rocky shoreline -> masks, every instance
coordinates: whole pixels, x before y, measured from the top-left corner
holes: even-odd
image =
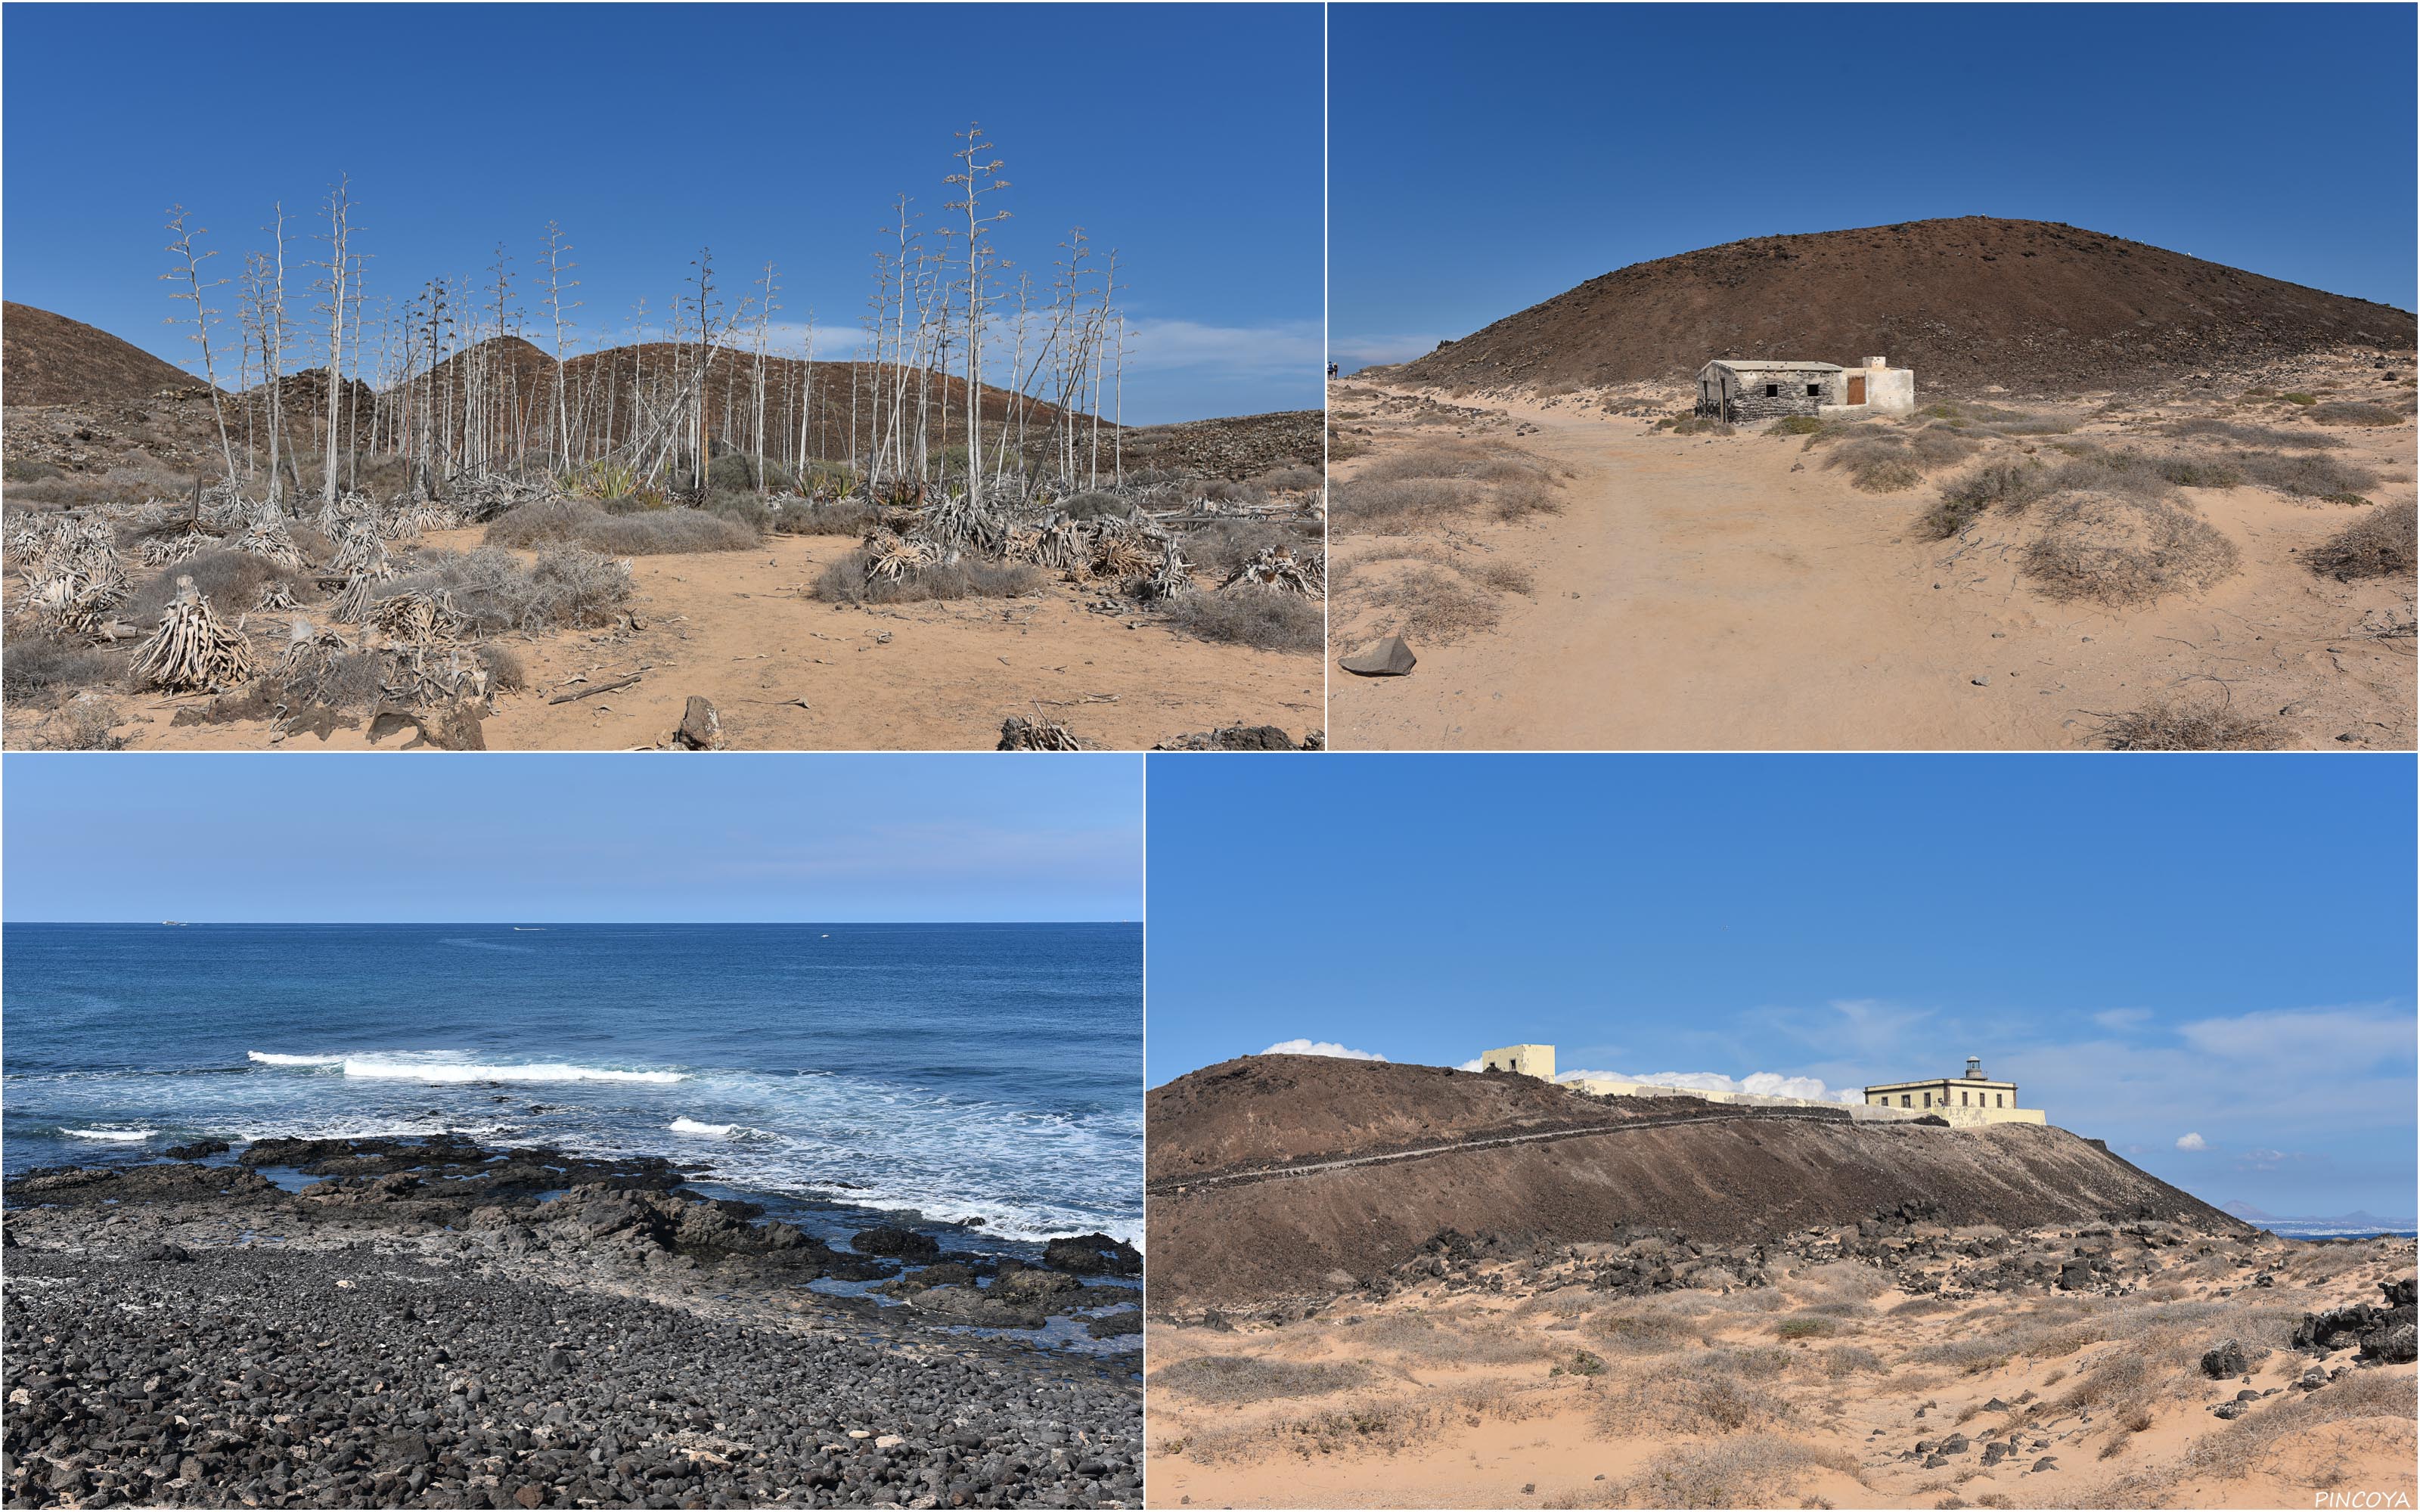
[[[1037,1248],[953,1230],[883,1224],[825,1241],[745,1202],[697,1194],[681,1167],[658,1158],[600,1160],[550,1149],[496,1149],[444,1136],[427,1140],[263,1140],[234,1153],[214,1145],[183,1147],[161,1162],[29,1170],[6,1183],[5,1483],[8,1505],[517,1506],[647,1505],[1128,1506],[1140,1504],[1140,1353],[1073,1353],[1064,1344],[1140,1335],[1140,1255],[1102,1235],[1067,1236]]]

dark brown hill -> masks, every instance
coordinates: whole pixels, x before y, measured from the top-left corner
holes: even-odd
[[[161,390],[200,386],[198,378],[97,327],[9,301],[0,304],[0,397],[10,407],[76,404],[140,405]]]
[[[1392,1271],[1440,1230],[1492,1231],[1520,1242],[1607,1241],[1625,1226],[1662,1227],[1720,1245],[1770,1241],[1807,1227],[1850,1225],[1902,1203],[1936,1203],[1946,1222],[2022,1228],[2124,1216],[2165,1217],[2214,1232],[2244,1232],[2242,1223],[2065,1130],[2014,1124],[1976,1132],[1910,1124],[1851,1124],[1666,1100],[1593,1102],[1528,1078],[1299,1057],[1266,1057],[1222,1062],[1148,1094],[1151,1287],[1155,1309],[1255,1305],[1335,1289],[1332,1272],[1367,1281]],[[1222,1185],[1202,1181],[1217,1173],[1561,1130],[1559,1136]]]
[[[1687,378],[1710,358],[1808,359],[1849,364],[1874,354],[1916,370],[1920,391],[1971,392],[1994,383],[2019,393],[2057,393],[2267,361],[2348,345],[2406,353],[2415,345],[2414,315],[2382,304],[2322,292],[2112,236],[2052,223],[1970,217],[1744,240],[1616,270],[1405,364],[1404,375],[1438,384],[1612,384]]]

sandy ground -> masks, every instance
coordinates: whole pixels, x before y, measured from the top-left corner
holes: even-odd
[[[1379,1301],[1349,1297],[1301,1321],[1203,1327],[1153,1320],[1147,1335],[1148,1504],[1155,1506],[2096,1506],[2273,1507],[2312,1505],[2315,1491],[2381,1492],[2410,1506],[2416,1494],[2411,1365],[2353,1366],[2350,1350],[2324,1356],[2254,1347],[2249,1378],[2207,1379],[2195,1362],[2215,1337],[2283,1338],[2303,1309],[2377,1298],[2376,1276],[2412,1266],[2410,1241],[2323,1247],[2269,1242],[2281,1257],[2273,1288],[2188,1274],[2128,1296],[1998,1295],[1943,1301],[1880,1281],[1843,1285],[1841,1265],[1799,1270],[1778,1287],[1627,1296],[1521,1284],[1510,1268],[1470,1285],[1423,1287]],[[1166,1371],[1207,1355],[1341,1371],[1345,1381],[1205,1394],[1167,1385]],[[2006,1334],[2012,1353],[1949,1356],[1944,1348]],[[1698,1398],[1691,1382],[1724,1376],[1726,1358],[1756,1368]],[[2209,1412],[2243,1392],[2262,1393],[2231,1423]],[[2336,1376],[2315,1393],[2294,1386],[2315,1366]],[[2137,1356],[2153,1366],[2140,1381],[2112,1386]]]
[[[805,596],[823,566],[857,544],[840,536],[772,536],[754,551],[633,558],[636,591],[631,603],[642,628],[498,638],[525,662],[529,689],[499,696],[483,731],[489,749],[617,749],[663,746],[680,723],[688,697],[701,695],[715,704],[728,749],[991,749],[1008,715],[1048,718],[1101,748],[1142,749],[1177,735],[1237,723],[1280,725],[1296,739],[1321,723],[1322,668],[1314,656],[1212,644],[1171,633],[1137,615],[1091,613],[1082,589],[1055,581],[1038,597],[841,609]],[[365,727],[283,738],[270,721],[171,724],[177,709],[208,700],[128,696],[130,749],[370,748]],[[638,685],[557,705],[552,697],[643,671]],[[430,534],[426,545],[469,550],[482,533],[474,529]],[[25,744],[31,732],[11,730],[10,747]],[[384,749],[413,737],[389,735]]]
[[[1580,399],[1425,401],[1431,396],[1347,380],[1331,394],[1338,407],[1371,412],[1369,455],[1336,465],[1340,485],[1379,459],[1423,441],[1458,436],[1498,438],[1568,471],[1561,514],[1510,525],[1476,518],[1407,543],[1479,552],[1531,579],[1529,592],[1503,595],[1501,623],[1450,644],[1414,644],[1420,663],[1409,677],[1331,677],[1332,742],[1336,748],[1890,749],[2071,748],[2092,745],[2105,719],[2169,695],[2210,696],[2279,719],[2293,746],[2410,749],[2414,744],[2414,640],[2367,633],[2412,613],[2411,579],[2345,583],[2315,576],[2292,555],[2339,530],[2353,511],[2251,487],[2190,491],[2204,517],[2242,548],[2242,571],[2209,591],[2127,611],[2051,600],[2017,577],[2014,553],[1921,540],[1911,528],[1954,468],[1904,493],[1861,494],[1792,438],[1744,425],[1733,438],[1677,437]],[[2331,431],[2348,444],[2331,455],[2383,472],[2380,501],[2412,498],[2413,434],[2410,426]],[[1344,579],[1337,589],[1330,643],[1340,657],[1394,627]],[[2127,444],[2134,427],[2203,410],[2180,404],[2078,424],[2077,438]],[[1342,563],[1392,541],[1347,534],[1340,522],[1333,554]]]

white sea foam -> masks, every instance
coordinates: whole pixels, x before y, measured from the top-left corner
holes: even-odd
[[[686,1080],[685,1072],[667,1071],[640,1071],[597,1068],[562,1063],[489,1064],[400,1057],[352,1057],[342,1059],[343,1072],[349,1078],[416,1081],[437,1083],[507,1082],[535,1083],[617,1082],[661,1084]]]
[[[156,1131],[147,1129],[132,1130],[92,1130],[63,1128],[61,1134],[70,1137],[113,1142],[139,1142],[152,1137]]]
[[[709,1124],[683,1117],[677,1117],[668,1126],[670,1132],[681,1134],[716,1138],[728,1138],[742,1131],[738,1124]]]
[[[292,1067],[314,1066],[340,1066],[347,1058],[342,1056],[313,1056],[251,1051],[246,1054],[252,1062],[271,1066]]]

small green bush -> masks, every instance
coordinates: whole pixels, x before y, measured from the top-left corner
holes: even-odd
[[[1816,417],[1794,415],[1784,417],[1773,423],[1768,428],[1768,433],[1776,435],[1802,436],[1813,435],[1823,428],[1823,422]]]

